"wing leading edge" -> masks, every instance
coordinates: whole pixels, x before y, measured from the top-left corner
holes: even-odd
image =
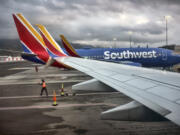
[[[80,58],[66,57],[56,58],[57,61],[62,62],[70,66],[91,76],[111,87],[121,92],[147,107],[152,110],[158,113],[168,119],[172,121],[178,125],[180,125],[180,83],[179,84],[180,76],[178,73],[173,73],[165,71],[162,71],[131,66],[113,63],[109,63],[100,61],[90,60]]]

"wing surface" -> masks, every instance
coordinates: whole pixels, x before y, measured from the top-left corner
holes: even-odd
[[[56,60],[70,66],[91,76],[113,88],[121,92],[142,104],[154,111],[158,113],[177,124],[180,125],[180,116],[179,118],[180,112],[180,74],[165,71],[150,69],[139,67],[125,65],[121,64],[111,63],[80,58],[66,57],[56,58]]]

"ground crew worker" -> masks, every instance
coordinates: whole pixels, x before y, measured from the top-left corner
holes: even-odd
[[[47,98],[48,96],[48,94],[45,81],[42,79],[42,81],[41,86],[42,84],[41,94],[40,95],[42,96],[44,90],[46,93]]]

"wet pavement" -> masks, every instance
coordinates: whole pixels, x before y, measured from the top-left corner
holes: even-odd
[[[66,70],[62,70],[55,68],[50,68],[46,69],[40,68],[38,73],[35,73],[34,64],[29,62],[20,62],[16,63],[0,63],[0,134],[5,135],[76,135],[145,135],[143,134],[152,135],[180,135],[180,128],[171,122],[170,121],[152,122],[143,122],[121,121],[100,120],[100,113],[116,106],[130,102],[132,100],[125,95],[116,92],[110,93],[78,94],[80,95],[73,96],[71,90],[72,85],[92,78],[80,72],[73,70],[70,71]],[[40,95],[41,86],[39,84],[42,78],[46,80],[48,89],[49,97],[43,96],[42,98]],[[60,97],[60,87],[63,82],[65,91],[70,96]],[[53,91],[56,91],[58,106],[52,106],[53,100]]]

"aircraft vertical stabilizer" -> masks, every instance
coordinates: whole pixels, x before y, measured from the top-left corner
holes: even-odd
[[[48,53],[50,56],[51,57],[48,61],[46,65],[47,66],[48,66],[55,62],[56,63],[56,61],[54,59],[54,57],[62,57],[67,56],[56,42],[49,33],[43,25],[37,24],[38,27],[40,31],[40,33],[44,41],[48,51]],[[70,69],[72,68],[62,63],[57,63],[62,67]]]
[[[60,35],[61,40],[63,45],[70,56],[76,57],[80,57],[80,56],[70,44],[64,36],[65,35]]]
[[[32,53],[37,55],[37,58],[41,61],[45,62],[44,63],[48,60],[49,56],[44,45],[44,42],[41,36],[26,19],[22,14],[13,14],[14,21],[17,29],[17,31],[19,35],[20,40],[22,44],[24,51],[28,53]],[[39,56],[41,55],[41,58],[38,57]]]
[[[51,53],[58,56],[66,56],[66,54],[64,52],[58,44],[53,38],[44,26],[40,24],[37,24],[38,29],[39,28],[41,36],[42,36],[46,46],[50,52]]]

